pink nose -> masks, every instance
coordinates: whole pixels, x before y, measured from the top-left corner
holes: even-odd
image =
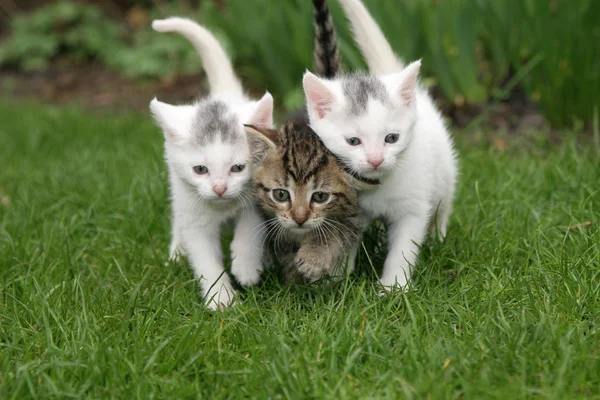
[[[370,165],[375,169],[382,164],[383,160],[383,158],[379,157],[374,157],[372,158],[368,158],[367,160]]]
[[[224,183],[221,183],[213,185],[213,191],[221,198],[226,191],[227,189],[227,187]]]

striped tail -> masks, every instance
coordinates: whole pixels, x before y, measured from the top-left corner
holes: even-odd
[[[341,65],[341,59],[338,47],[335,28],[332,17],[330,13],[325,0],[313,0],[314,12],[314,28],[315,32],[314,49],[314,54],[315,70],[317,75],[326,78],[333,78],[340,71]]]

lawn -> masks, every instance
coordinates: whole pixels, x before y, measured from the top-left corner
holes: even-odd
[[[559,146],[540,133],[497,141],[495,132],[456,132],[461,162],[460,187],[447,241],[442,245],[431,239],[424,246],[411,291],[378,297],[375,283],[383,255],[373,244],[375,232],[367,238],[358,271],[343,282],[326,282],[313,286],[283,287],[270,272],[260,286],[246,291],[242,303],[220,314],[205,310],[190,269],[185,263],[165,265],[169,241],[169,204],[161,134],[147,115],[114,117],[84,114],[76,109],[15,105],[0,102],[0,395],[2,399],[87,397],[92,398],[423,398],[600,398],[600,149],[589,140],[564,132]]]

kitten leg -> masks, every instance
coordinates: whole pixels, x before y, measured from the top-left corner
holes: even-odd
[[[346,273],[349,274],[353,272],[355,268],[356,264],[356,259],[358,252],[360,244],[360,243],[361,242],[357,243],[351,248],[346,261]]]
[[[311,233],[303,241],[300,248],[297,253],[294,260],[299,273],[311,283],[321,278],[325,275],[333,273],[335,270],[340,257],[344,248],[341,240],[333,239],[324,243],[318,235]]]
[[[360,232],[356,239],[356,243],[352,244],[347,257],[346,269],[347,275],[353,272],[356,266],[356,258],[358,254],[360,247],[362,244],[362,240],[364,233],[368,228],[371,222],[370,218],[364,215],[362,215],[359,220],[359,225],[353,228]]]
[[[411,268],[416,262],[420,246],[424,240],[429,222],[426,214],[422,215],[415,215],[405,216],[400,219],[390,223],[388,229],[388,253],[380,281],[386,290],[388,290],[395,286],[402,288],[406,287],[411,275]]]
[[[180,261],[183,254],[184,254],[181,239],[174,234],[171,243],[169,253],[169,261],[178,262]]]
[[[447,229],[450,216],[452,212],[452,206],[451,202],[441,201],[438,206],[434,215],[430,223],[430,233],[432,237],[436,236],[439,241],[443,243],[445,239],[447,233]]]
[[[182,233],[176,216],[174,214],[173,218],[172,229],[172,238],[169,251],[169,258],[166,264],[167,264],[171,261],[175,262],[179,262],[181,260],[181,256],[184,255],[184,250],[182,237]]]
[[[261,229],[261,224],[264,222],[260,215],[254,208],[243,210],[236,224],[234,232],[234,237],[231,243],[232,262],[231,271],[239,283],[243,286],[248,286],[256,284],[260,281],[261,274],[263,270],[262,256],[263,250],[262,246],[264,241],[265,233],[266,229]]]
[[[438,213],[436,221],[437,235],[439,241],[444,242],[447,232],[449,221],[450,216],[452,212],[452,206],[451,201],[442,201]]]
[[[219,231],[218,227],[213,227],[209,228],[196,226],[184,232],[186,240],[186,247],[190,262],[194,271],[195,277],[201,279],[200,286],[204,298],[208,307],[212,310],[220,309],[231,304],[235,293],[229,277],[226,273],[223,266]]]

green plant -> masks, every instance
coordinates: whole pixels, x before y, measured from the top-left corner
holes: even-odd
[[[514,3],[480,1],[481,15],[485,20],[488,40],[493,43],[499,57],[509,60],[514,70],[518,70],[530,60],[537,57],[540,61],[532,71],[523,78],[522,86],[532,100],[539,105],[547,118],[557,126],[571,125],[575,118],[585,122],[591,122],[594,108],[600,105],[600,24],[598,17],[600,13],[600,3],[593,0],[585,0],[574,2],[563,0],[545,2],[528,0]]]
[[[40,8],[31,14],[17,15],[11,20],[11,38],[0,45],[0,63],[16,65],[26,70],[38,70],[44,68],[52,58],[61,55],[79,61],[94,59],[103,60],[105,54],[122,44],[121,30],[118,24],[105,17],[97,6],[86,4],[82,4],[66,1],[62,1]]]
[[[200,58],[190,43],[177,34],[164,34],[156,33],[149,28],[145,28],[135,32],[133,44],[129,46],[120,46],[106,55],[105,60],[107,65],[126,76],[136,78],[160,78],[178,73],[183,74],[192,74],[201,72]]]

